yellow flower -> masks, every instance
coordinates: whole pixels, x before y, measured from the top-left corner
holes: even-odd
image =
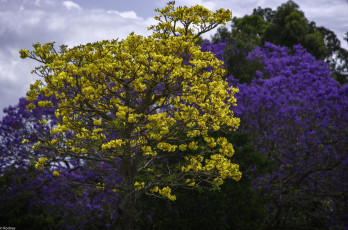
[[[54,145],[58,144],[58,140],[57,139],[53,139],[50,143],[53,145]]]
[[[23,59],[27,58],[28,56],[29,58],[29,51],[27,50],[22,49],[18,52],[20,53],[20,57]]]
[[[29,142],[29,140],[28,139],[24,139],[22,142],[22,144],[25,144]]]
[[[140,182],[136,181],[134,184],[134,189],[137,190],[142,188],[146,185],[145,184],[144,182]]]
[[[44,165],[42,163],[38,162],[35,166],[36,169],[43,169],[44,167]]]
[[[195,150],[198,148],[197,142],[193,141],[191,143],[190,141],[189,147],[190,149]]]
[[[133,115],[135,114],[129,114],[128,121],[128,122],[133,123],[137,121],[135,116]]]
[[[57,176],[56,177],[60,176],[60,173],[58,171],[54,171],[53,174],[53,176]]]
[[[181,144],[180,146],[179,144],[179,148],[181,151],[185,151],[187,149],[187,145],[183,144]]]
[[[171,188],[167,187],[165,187],[161,189],[160,188],[159,193],[164,197],[166,197],[172,201],[175,201],[176,200],[176,196],[171,194]]]
[[[98,182],[96,187],[97,189],[101,189],[104,190],[105,188],[105,184],[100,182]]]
[[[100,126],[102,123],[102,121],[100,120],[95,120],[94,119],[93,124],[96,125]]]
[[[188,179],[186,181],[187,185],[192,187],[195,186],[195,182],[194,181],[190,182],[192,180]]]
[[[32,103],[28,104],[26,107],[28,112],[31,110],[36,108],[36,106]]]
[[[41,163],[46,163],[48,160],[48,158],[44,157],[42,158],[40,158],[38,162]]]
[[[158,192],[159,191],[159,187],[157,186],[154,187],[149,190],[152,192]]]
[[[88,153],[88,150],[86,148],[82,148],[81,151],[81,153],[86,154],[84,153]]]

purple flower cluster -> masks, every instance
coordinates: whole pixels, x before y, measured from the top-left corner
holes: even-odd
[[[348,168],[348,85],[341,85],[330,77],[330,68],[322,61],[318,61],[299,45],[294,46],[292,53],[286,48],[266,43],[263,48],[257,47],[248,54],[248,59],[252,61],[256,59],[264,65],[264,72],[256,71],[254,78],[250,84],[238,84],[238,76],[227,78],[230,83],[238,86],[240,93],[236,96],[238,104],[234,109],[236,116],[241,118],[242,123],[239,130],[250,135],[256,148],[260,151],[272,162],[273,168],[272,173],[254,180],[254,188],[262,194],[267,194],[270,198],[269,228],[275,228],[300,222],[320,221],[324,224],[330,224],[332,228],[348,228],[347,214],[347,207],[348,179],[346,175]],[[221,44],[215,47],[204,45],[209,50],[221,49]]]
[[[29,112],[25,109],[28,103],[25,98],[21,98],[17,106],[7,108],[4,112],[5,116],[0,123],[0,174],[7,182],[1,186],[0,191],[0,219],[16,219],[15,210],[22,207],[24,213],[34,214],[37,207],[44,213],[56,219],[55,228],[62,229],[90,229],[91,224],[95,229],[102,229],[113,226],[116,220],[119,195],[111,189],[106,189],[107,183],[114,184],[114,180],[119,180],[118,174],[110,169],[108,165],[97,166],[91,165],[87,162],[67,162],[57,156],[54,162],[47,162],[45,169],[39,170],[33,168],[38,159],[42,157],[44,149],[30,149],[31,144],[38,140],[38,135],[49,135],[49,129],[56,119],[53,109],[40,108]],[[94,168],[102,167],[110,173],[106,176]],[[103,181],[99,189],[93,186],[99,181]],[[30,140],[26,145],[21,143],[25,139]],[[45,125],[39,121],[44,119],[48,121]],[[53,171],[59,172],[59,177],[53,175]],[[25,199],[26,203],[20,199]]]

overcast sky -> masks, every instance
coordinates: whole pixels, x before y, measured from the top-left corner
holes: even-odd
[[[39,64],[29,59],[21,60],[18,51],[22,49],[32,49],[32,44],[39,42],[41,43],[54,42],[58,45],[65,44],[71,46],[107,39],[124,38],[132,32],[146,36],[150,34],[146,28],[150,25],[154,24],[155,8],[163,8],[168,1],[162,0],[78,0],[71,1],[57,0],[0,0],[0,119],[3,115],[3,108],[17,104],[19,98],[25,96],[30,86],[38,77],[29,73]],[[295,0],[309,20],[316,22],[317,26],[323,26],[335,32],[345,48],[348,49],[347,43],[343,41],[344,34],[348,31],[348,0]],[[251,14],[253,9],[259,6],[263,8],[269,7],[275,9],[287,0],[216,0],[212,1],[196,0],[177,0],[175,5],[184,5],[188,6],[199,4],[211,10],[215,10],[220,8],[231,9],[233,16],[241,17],[247,14]],[[214,32],[202,37],[209,38]]]

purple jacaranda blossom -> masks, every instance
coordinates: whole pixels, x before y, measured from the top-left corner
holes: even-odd
[[[322,226],[330,227],[334,229],[347,229],[347,218],[347,202],[342,202],[347,199],[348,181],[346,174],[348,170],[348,98],[347,85],[342,86],[330,76],[331,72],[326,63],[317,60],[299,45],[294,46],[292,53],[288,48],[265,43],[264,47],[257,47],[248,54],[247,58],[251,61],[256,60],[264,65],[263,71],[256,71],[251,84],[239,84],[238,76],[231,76],[227,78],[228,83],[239,88],[240,92],[236,95],[238,106],[233,108],[236,116],[241,118],[241,126],[238,130],[249,134],[256,148],[260,151],[271,161],[274,166],[273,172],[266,176],[254,179],[254,189],[260,193],[270,197],[269,210],[269,218],[266,222],[265,229],[277,229],[281,226],[290,226],[296,222],[309,225],[317,221]],[[224,41],[217,44],[205,44],[202,48],[216,53],[220,59],[223,49]]]
[[[2,211],[0,215],[1,220],[11,221],[19,218],[15,210],[21,209],[21,214],[29,216],[38,214],[37,210],[54,219],[53,225],[55,229],[91,229],[91,225],[96,229],[110,228],[115,225],[119,196],[114,189],[107,188],[108,184],[120,183],[120,178],[117,173],[110,169],[107,176],[103,176],[87,162],[73,161],[68,162],[56,156],[54,161],[50,161],[43,171],[35,169],[34,165],[47,149],[31,149],[31,145],[38,140],[38,135],[49,135],[49,129],[56,119],[53,109],[41,108],[28,112],[25,106],[29,103],[25,98],[21,98],[16,106],[11,106],[4,110],[5,115],[0,123],[0,174],[7,182],[0,187],[0,207]],[[105,185],[105,189],[95,187],[94,184],[100,180]],[[108,171],[109,165],[103,164],[98,166]],[[59,172],[59,177],[53,175],[53,171]],[[24,139],[28,140],[27,144],[22,144]],[[28,223],[36,227],[36,223]],[[46,125],[41,120],[47,120]]]

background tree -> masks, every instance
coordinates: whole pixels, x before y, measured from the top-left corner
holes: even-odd
[[[142,194],[165,197],[171,200],[177,199],[171,192],[172,188],[187,186],[203,188],[209,186],[216,188],[229,178],[238,180],[242,177],[238,165],[228,160],[234,153],[232,144],[222,137],[216,139],[209,135],[209,131],[217,131],[222,127],[237,128],[240,120],[234,117],[230,107],[237,104],[233,95],[239,90],[228,86],[222,77],[225,73],[222,63],[210,53],[200,51],[200,47],[195,44],[200,35],[231,19],[231,11],[220,9],[213,13],[201,6],[173,8],[175,3],[171,2],[163,10],[155,10],[161,14],[154,18],[160,22],[156,25],[149,28],[155,30],[151,36],[145,37],[133,34],[121,41],[104,41],[67,49],[63,46],[59,52],[55,50],[52,43],[34,45],[34,51],[20,50],[21,58],[29,57],[44,63],[35,70],[38,75],[44,78],[44,82],[38,79],[31,87],[26,100],[37,101],[38,106],[53,108],[57,119],[57,126],[50,130],[50,135],[41,136],[33,148],[47,151],[42,151],[45,156],[36,163],[36,169],[44,169],[47,162],[58,162],[63,160],[69,162],[83,162],[100,175],[102,179],[94,185],[106,190],[116,190],[120,195],[121,202],[118,214],[119,220],[116,224],[122,229],[134,229],[134,224],[137,198]],[[119,175],[121,179],[105,180],[105,176],[111,173]],[[205,141],[199,145],[189,138],[202,137]],[[50,99],[40,100],[39,95],[54,97],[57,103]],[[28,110],[35,109],[35,103],[27,106]],[[82,185],[81,181],[68,180]],[[179,21],[184,27],[178,26]],[[199,28],[196,32],[193,28]]]
[[[255,189],[262,194],[268,194],[270,198],[268,218],[265,222],[264,229],[307,229],[314,228],[318,229],[339,228],[346,226],[347,222],[344,216],[347,214],[347,179],[344,175],[347,170],[348,122],[346,114],[348,103],[347,86],[341,86],[330,77],[330,70],[326,64],[316,60],[300,46],[294,46],[294,54],[287,48],[266,43],[264,48],[257,48],[250,54],[250,58],[256,57],[264,66],[264,71],[255,73],[255,78],[250,85],[238,85],[240,92],[237,96],[239,104],[234,110],[242,119],[240,131],[245,132],[252,138],[255,148],[265,154],[266,158],[275,166],[273,172],[254,181]],[[267,75],[269,79],[263,79],[263,75]],[[234,78],[228,79],[233,82]]]
[[[67,163],[57,158],[57,165],[49,161],[45,163],[47,170],[35,170],[35,164],[39,159],[44,157],[43,149],[31,149],[30,146],[37,141],[40,135],[50,135],[49,129],[54,127],[56,119],[53,109],[41,108],[27,112],[26,106],[30,103],[25,98],[21,98],[16,106],[11,106],[4,111],[5,115],[0,122],[0,160],[1,164],[0,181],[0,207],[2,211],[0,215],[0,222],[6,226],[15,226],[19,228],[32,229],[93,229],[110,228],[115,221],[118,202],[118,195],[113,191],[105,191],[95,187],[94,183],[101,180],[100,176],[86,164],[77,162]],[[82,182],[93,182],[91,186],[82,186],[78,184],[66,183],[67,178]],[[109,180],[118,176],[110,173],[104,180]],[[22,144],[23,140],[28,140],[28,144]],[[48,121],[44,127],[43,120]],[[57,172],[61,177],[57,180]]]
[[[307,50],[310,53],[318,59],[323,59],[325,56],[326,49],[323,38],[320,32],[316,30],[316,28],[312,26],[305,17],[303,12],[300,10],[298,5],[294,2],[290,0],[278,7],[274,14],[271,25],[266,29],[262,37],[263,42],[270,42],[274,44],[285,46],[292,49],[293,45],[302,44]]]
[[[269,25],[261,16],[257,15],[252,15],[250,16],[245,16],[242,18],[238,18],[234,17],[232,21],[232,29],[230,33],[226,27],[220,27],[217,32],[212,38],[212,44],[219,44],[222,40],[228,44],[224,50],[223,58],[225,65],[227,69],[227,73],[225,77],[232,75],[239,79],[240,83],[250,83],[252,79],[253,73],[257,70],[261,70],[262,66],[255,59],[252,63],[247,57],[248,53],[256,46],[261,45],[261,37],[265,30]]]
[[[252,15],[247,15],[241,18],[234,18],[230,33],[227,28],[219,28],[217,33],[212,38],[212,42],[215,43],[222,38],[229,38],[229,45],[226,49],[224,56],[225,63],[228,70],[228,75],[232,75],[240,80],[241,83],[245,82],[250,83],[253,73],[257,70],[262,71],[262,68],[258,62],[250,63],[246,55],[256,46],[262,46],[267,42],[288,47],[291,51],[294,45],[300,44],[317,59],[324,60],[329,63],[332,71],[332,77],[342,84],[347,83],[347,51],[341,47],[340,42],[335,34],[327,28],[321,27],[317,27],[315,23],[308,21],[304,14],[296,3],[292,1],[288,1],[279,7],[274,11],[268,7],[264,9],[260,8],[254,9]]]
[[[273,22],[275,11],[274,11],[270,8],[265,8],[257,7],[259,8],[254,8],[253,11],[252,15],[258,15],[260,16],[265,20],[270,23],[274,23]]]
[[[252,190],[268,201],[268,214],[262,221],[258,222],[258,229],[344,229],[347,224],[346,216],[347,212],[347,180],[345,176],[347,169],[347,142],[348,122],[346,114],[348,103],[347,85],[342,86],[330,77],[330,69],[327,64],[322,61],[318,61],[301,46],[295,46],[292,51],[287,48],[266,43],[264,48],[257,47],[246,56],[252,62],[254,58],[263,65],[263,70],[254,72],[251,84],[237,84],[241,91],[236,95],[238,102],[238,106],[233,108],[234,112],[242,118],[240,132],[244,132],[251,140],[252,145],[271,162],[272,170],[264,175],[253,177],[253,173],[244,169],[242,178],[252,178]],[[201,48],[211,50],[221,59],[225,42],[220,42],[216,44],[203,43]],[[235,85],[240,80],[233,77],[227,77],[228,81]],[[243,158],[237,160],[242,167]],[[246,224],[236,228],[248,228]],[[233,198],[226,196],[226,202]],[[227,222],[232,224],[237,222]]]
[[[232,22],[231,39],[229,45],[226,47],[224,56],[229,76],[236,76],[239,80],[240,83],[250,83],[252,79],[253,73],[258,70],[262,70],[262,65],[255,59],[251,62],[247,57],[249,52],[256,46],[260,46],[262,44],[261,42],[262,36],[267,28],[269,27],[269,23],[264,20],[263,18],[258,15],[254,15],[248,16],[248,15],[241,18],[234,18]]]

